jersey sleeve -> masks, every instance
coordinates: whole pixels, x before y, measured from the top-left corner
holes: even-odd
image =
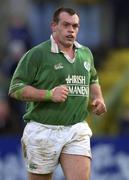
[[[93,56],[90,50],[89,49],[91,59],[91,63],[90,74],[91,74],[90,79],[90,84],[99,83],[99,81],[96,69],[94,65],[94,61]]]
[[[27,85],[32,85],[35,78],[38,67],[38,60],[37,62],[38,58],[37,51],[30,51],[32,50],[29,51],[24,55],[23,56],[20,60],[13,75],[10,85],[9,90],[9,94],[10,94],[26,86]]]

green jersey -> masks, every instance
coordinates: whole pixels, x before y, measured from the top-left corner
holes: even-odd
[[[27,85],[30,85],[36,88],[41,89],[51,90],[56,86],[63,85],[67,85],[69,92],[68,99],[64,102],[59,103],[55,103],[51,101],[47,102],[27,102],[26,111],[23,117],[26,122],[32,120],[40,123],[54,125],[65,125],[65,126],[74,124],[85,120],[88,114],[87,109],[89,98],[89,85],[93,83],[98,83],[97,73],[96,72],[93,61],[93,57],[89,49],[83,46],[76,42],[75,43],[75,57],[73,61],[70,61],[68,57],[62,52],[58,48],[51,39],[38,45],[34,47],[23,56],[20,61],[14,73],[10,86],[9,93],[11,93],[24,87]]]

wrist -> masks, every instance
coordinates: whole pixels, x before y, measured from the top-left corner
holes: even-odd
[[[45,93],[44,97],[44,101],[52,101],[53,95],[53,94],[52,90],[46,90]]]

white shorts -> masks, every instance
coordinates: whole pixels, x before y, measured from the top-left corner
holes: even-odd
[[[64,126],[46,125],[31,121],[26,126],[24,130],[23,136],[21,140],[23,149],[23,152],[26,164],[27,170],[32,173],[41,174],[45,174],[52,173],[55,169],[57,166],[59,162],[59,158],[61,153],[80,155],[91,157],[90,136],[91,138],[92,134],[91,130],[86,122],[81,122],[71,126]]]

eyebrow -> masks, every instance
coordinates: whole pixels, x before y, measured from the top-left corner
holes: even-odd
[[[63,21],[63,23],[65,23],[69,25],[75,26],[79,26],[79,23],[70,23],[66,21]]]

